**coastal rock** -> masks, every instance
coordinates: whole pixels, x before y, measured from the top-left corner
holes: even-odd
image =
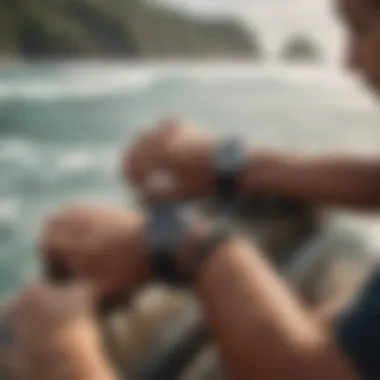
[[[292,37],[288,40],[285,43],[280,54],[281,59],[287,61],[319,62],[322,58],[322,54],[316,42],[312,38],[301,35],[297,35]]]
[[[237,57],[241,58],[245,57],[258,58],[262,56],[262,50],[257,38],[241,21],[230,18],[214,18],[195,16],[168,8],[153,7],[138,0],[134,0],[127,3],[128,11],[126,15],[127,24],[136,42],[141,56],[148,58],[212,58],[225,57],[232,58]]]
[[[152,6],[150,2],[139,0],[122,1],[118,0],[101,1],[89,0],[70,0],[62,1],[54,0],[47,2],[43,0],[3,0],[0,5],[1,36],[0,41],[0,51],[15,50],[20,57],[38,59],[65,58],[145,58],[149,59],[164,58],[188,58],[221,57],[234,58],[251,57],[258,58],[262,53],[256,36],[238,20],[231,18],[203,18],[157,6]]]

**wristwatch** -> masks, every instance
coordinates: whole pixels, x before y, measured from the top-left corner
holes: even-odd
[[[147,226],[147,240],[149,253],[152,261],[156,279],[172,285],[180,285],[183,281],[177,269],[177,260],[178,254],[190,229],[189,221],[184,216],[182,206],[174,203],[154,203],[149,206],[149,218]]]
[[[194,224],[185,214],[181,205],[169,203],[158,203],[150,206],[150,215],[147,226],[147,231],[148,251],[152,261],[155,279],[172,286],[186,287],[195,281],[197,275],[200,268],[204,261],[215,252],[218,246],[230,238],[232,230],[234,230],[230,224],[220,224],[213,228],[203,236],[198,236],[188,241],[185,266],[179,269],[178,256],[181,250],[185,247],[185,243],[190,236],[193,229]]]
[[[193,222],[187,218],[184,212],[185,206],[177,203],[167,203],[156,203],[148,205],[149,220],[147,226],[147,237],[149,253],[152,261],[156,279],[172,285],[186,285],[189,276],[179,273],[177,266],[178,253],[182,248],[186,238],[192,230]],[[241,143],[236,140],[228,140],[220,145],[213,158],[213,165],[216,175],[217,189],[217,198],[224,205],[234,202],[239,196],[239,178],[246,162],[246,155]],[[196,244],[193,244],[191,256],[195,258],[191,265],[191,272],[196,272],[196,260],[207,256],[214,251],[217,244],[230,235],[226,233],[227,223],[223,223],[223,228],[219,228]]]
[[[239,197],[239,183],[242,172],[246,164],[246,153],[243,144],[237,140],[232,139],[224,142],[217,149],[213,158],[213,167],[216,174],[216,194],[219,202],[224,205],[232,202]]]

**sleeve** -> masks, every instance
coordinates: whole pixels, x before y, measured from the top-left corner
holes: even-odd
[[[334,330],[338,343],[349,358],[356,369],[363,379],[368,380],[380,380],[380,268],[374,274],[350,308],[337,318],[334,325]]]

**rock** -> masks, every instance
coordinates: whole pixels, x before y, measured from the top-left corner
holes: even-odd
[[[157,57],[164,58],[218,58],[222,57],[233,58],[259,58],[263,55],[261,46],[255,34],[245,27],[241,20],[236,20],[230,17],[220,18],[214,18],[191,16],[184,12],[161,8],[148,6],[138,0],[128,2],[129,11],[126,15],[128,25],[137,42],[142,57],[153,58]]]
[[[150,59],[165,58],[188,58],[223,57],[234,58],[251,57],[258,58],[261,54],[261,49],[256,37],[240,21],[228,17],[220,19],[190,16],[186,13],[151,5],[148,1],[138,0],[110,0],[106,1],[86,0],[47,1],[41,0],[3,0],[0,5],[0,51],[13,51],[20,57],[29,59],[74,58],[146,58]]]
[[[322,58],[322,54],[316,42],[312,38],[301,35],[291,37],[288,41],[286,41],[282,50],[280,54],[282,60],[288,61],[319,62]]]

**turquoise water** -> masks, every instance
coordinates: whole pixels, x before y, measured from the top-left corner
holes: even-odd
[[[336,150],[363,153],[377,153],[380,149],[380,126],[376,108],[357,83],[334,68],[318,67],[255,66],[250,64],[149,65],[135,66],[122,63],[110,65],[27,65],[8,68],[0,66],[0,295],[9,294],[38,273],[35,243],[44,215],[64,204],[75,201],[110,201],[132,206],[131,191],[121,187],[118,174],[118,159],[122,151],[141,130],[149,127],[158,119],[168,116],[178,116],[200,123],[202,127],[221,135],[237,134],[251,140],[253,147],[269,146],[274,149],[304,150],[311,152]]]

